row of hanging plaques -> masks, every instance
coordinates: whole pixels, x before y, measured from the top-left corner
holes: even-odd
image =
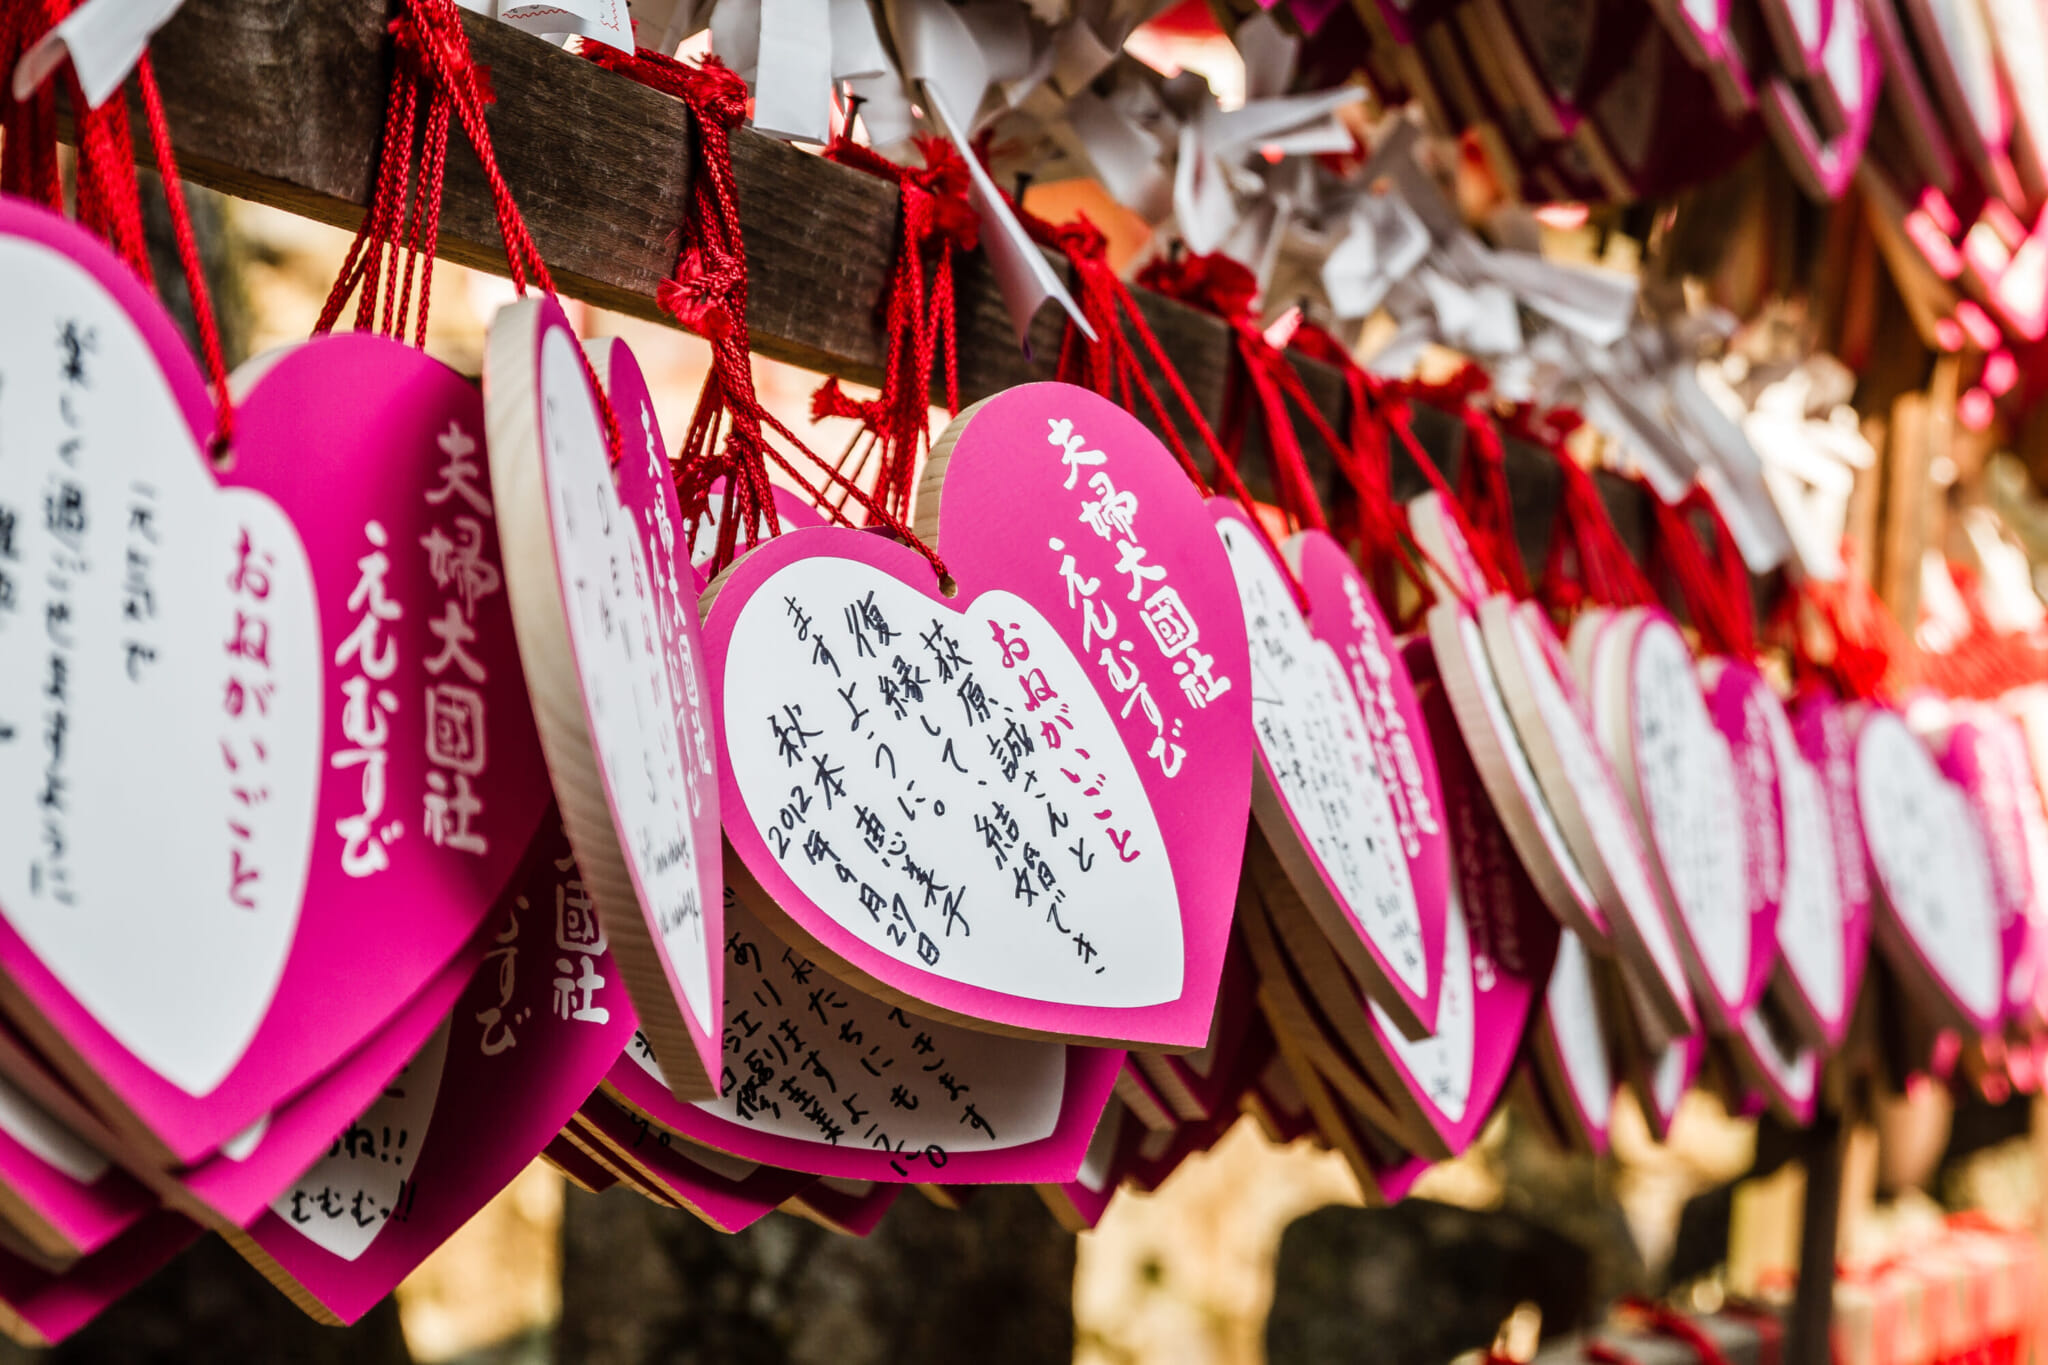
[[[1388,1198],[1467,1144],[1511,1093],[1567,1140],[1598,1147],[1622,1077],[1663,1123],[1705,1057],[1727,1059],[1729,1093],[1803,1119],[1849,1023],[1871,934],[1928,1019],[1981,1034],[2032,1014],[2041,799],[2014,722],[1991,710],[1946,713],[1916,730],[1892,710],[1809,695],[1788,708],[1749,662],[1698,658],[1661,611],[1588,613],[1561,639],[1541,609],[1486,590],[1447,506],[1425,497],[1410,520],[1439,582],[1423,630],[1397,637],[1348,554],[1320,531],[1276,537],[1238,503],[1204,499],[1154,436],[1110,401],[1058,383],[1009,389],[962,412],[932,451],[909,544],[837,525],[778,493],[779,533],[704,582],[715,527],[685,527],[647,386],[624,342],[581,342],[551,297],[509,304],[491,325],[481,388],[415,350],[371,334],[323,335],[238,370],[233,457],[219,462],[201,373],[160,306],[103,245],[51,213],[0,200],[0,831],[0,1299],[17,1336],[62,1338],[208,1228],[224,1235],[312,1314],[352,1322],[540,1153],[588,1188],[622,1185],[733,1230],[779,1207],[863,1233],[906,1185],[951,1205],[992,1181],[1037,1185],[1064,1222],[1089,1227],[1119,1186],[1150,1187],[1249,1110],[1279,1139],[1313,1135]]]

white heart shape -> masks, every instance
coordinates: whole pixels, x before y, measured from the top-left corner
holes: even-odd
[[[406,1182],[424,1145],[439,1093],[450,1027],[445,1020],[382,1094],[331,1146],[329,1152],[269,1205],[272,1212],[329,1254],[352,1263],[366,1251],[392,1216],[403,1214]]]
[[[1233,518],[1216,523],[1243,606],[1253,670],[1253,722],[1269,774],[1346,911],[1378,949],[1377,955],[1418,997],[1429,994],[1419,906],[1393,812],[1358,701],[1340,656],[1311,631],[1277,565],[1252,527]]]
[[[1822,1020],[1832,1020],[1842,1014],[1847,970],[1842,901],[1832,827],[1825,804],[1827,797],[1815,768],[1794,749],[1777,755],[1790,797],[1786,807],[1786,887],[1778,925],[1778,939],[1783,959]]]
[[[0,526],[0,572],[12,589],[0,611],[0,828],[10,832],[0,863],[0,901],[9,923],[68,992],[122,1045],[164,1078],[193,1095],[209,1094],[241,1059],[271,1004],[296,932],[313,840],[323,716],[319,621],[310,565],[296,530],[266,495],[215,486],[154,351],[112,294],[69,256],[29,239],[0,235],[0,279],[8,282],[7,325],[0,329]],[[265,712],[224,713],[230,678],[267,691]],[[252,648],[261,634],[267,666],[227,652],[236,640]],[[240,576],[244,544],[265,582]]]
[[[1092,679],[1042,614],[1007,590],[984,591],[957,617],[908,584],[860,561],[809,555],[786,563],[752,591],[733,622],[725,654],[723,738],[745,805],[789,879],[844,930],[885,955],[901,958],[913,947],[891,936],[895,915],[862,910],[848,886],[894,884],[907,853],[941,890],[907,912],[933,953],[925,969],[967,985],[1060,1004],[1134,1008],[1174,1000],[1182,993],[1183,946],[1175,879],[1145,789]],[[970,727],[955,690],[969,674],[1004,689],[1012,686],[992,624],[1021,643],[1071,721],[1054,751],[1037,734],[1028,754],[1001,748],[1002,727],[1022,714],[1006,693],[987,697],[987,718]],[[814,665],[813,645],[789,627],[792,605],[838,625],[840,604],[868,603],[894,628],[884,656],[840,660],[842,673]],[[953,712],[956,728],[936,739],[913,708],[896,714],[872,679],[891,676],[899,652],[917,680]],[[1037,796],[1093,789],[1114,793],[1116,825],[1128,828],[1127,862],[1078,808],[1056,828]],[[917,638],[932,625],[944,626],[961,659],[954,682],[942,686]],[[844,793],[827,805],[811,762],[820,752],[843,770]],[[792,717],[818,736],[799,768],[782,741]],[[1085,926],[1089,956],[1066,934],[1047,931],[1056,895],[1063,927]],[[1002,899],[981,892],[946,909],[945,894],[988,885],[1000,877]],[[870,809],[859,797],[863,772],[869,791],[887,791],[887,808]],[[826,840],[836,857],[806,857],[800,849],[811,836]],[[897,767],[916,774],[915,796],[897,792]]]
[[[1630,663],[1630,721],[1636,764],[1656,853],[1670,883],[1676,906],[1718,997],[1725,1001],[1739,1000],[1746,988],[1750,942],[1749,905],[1741,811],[1730,750],[1707,710],[1688,650],[1675,628],[1654,617],[1633,634],[1634,648]],[[1625,625],[1617,621],[1608,631],[1620,637]],[[1626,636],[1613,640],[1612,648],[1624,648]]]
[[[717,852],[696,847],[692,820],[717,781],[709,744],[700,741],[689,761],[683,756],[676,716],[701,714],[695,695],[697,667],[687,656],[691,638],[681,630],[663,630],[658,620],[694,610],[689,584],[680,582],[672,552],[665,581],[649,582],[641,543],[650,529],[673,551],[678,530],[664,522],[643,528],[619,498],[602,429],[595,420],[573,420],[591,404],[582,360],[567,332],[553,327],[544,333],[539,364],[540,403],[551,418],[544,426],[543,462],[549,490],[548,511],[566,599],[566,624],[577,655],[590,739],[601,764],[622,851],[692,1017],[705,1033],[716,1028],[699,879],[700,860]],[[622,459],[667,462],[661,451],[627,449]]]
[[[817,973],[813,981],[824,988],[814,1014],[800,995],[791,1000],[782,946],[734,896],[726,902],[726,936],[752,948],[746,955],[727,952],[726,987],[733,1017],[726,1022],[726,1036],[737,1044],[728,1059],[736,1078],[718,1098],[694,1102],[705,1113],[747,1129],[804,1142],[866,1144],[871,1127],[885,1127],[888,1142],[917,1153],[936,1146],[951,1152],[1008,1150],[1045,1139],[1058,1128],[1069,1049],[1066,1045],[1008,1037],[911,1015]],[[771,1019],[795,1022],[792,1031],[802,1042],[787,1073],[825,1102],[814,1106],[793,1100],[786,1092],[754,1082],[740,1051],[778,1032]],[[653,1079],[667,1085],[652,1047],[638,1034],[626,1053]],[[885,1057],[881,1075],[873,1075],[877,1041],[917,1063],[904,1075]],[[962,1104],[972,1102],[984,1127],[964,1127]],[[760,1002],[781,992],[786,1005],[772,1017]],[[778,1045],[798,1046],[787,1033]]]
[[[1608,1125],[1615,1089],[1612,1067],[1602,1027],[1588,951],[1576,933],[1567,928],[1560,936],[1557,954],[1545,994],[1545,1010],[1559,1053],[1560,1066],[1582,1112],[1603,1133]]]
[[[1986,847],[1964,795],[1944,778],[1923,745],[1895,714],[1878,710],[1864,721],[1856,745],[1856,787],[1868,847],[1886,903],[1926,962],[1973,1016],[1985,1020],[1996,1016],[2002,996],[2002,965]]]
[[[1475,1060],[1476,1020],[1470,940],[1457,875],[1450,878],[1443,969],[1434,1033],[1419,1041],[1408,1040],[1376,1002],[1370,1006],[1384,1043],[1408,1072],[1418,1090],[1430,1100],[1445,1119],[1454,1124],[1463,1120],[1470,1096]]]

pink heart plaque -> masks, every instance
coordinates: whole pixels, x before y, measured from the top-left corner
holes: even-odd
[[[1579,867],[1597,891],[1614,951],[1631,984],[1631,998],[1646,1032],[1656,1041],[1689,1032],[1696,1024],[1686,973],[1637,824],[1611,761],[1615,748],[1596,737],[1595,721],[1552,625],[1539,607],[1497,596],[1480,603],[1479,622],[1506,707]]]
[[[1204,505],[1158,440],[1117,406],[1073,386],[1034,383],[983,400],[958,418],[927,465],[917,532],[946,559],[947,586],[916,551],[874,535],[829,527],[789,531],[744,555],[705,594],[705,637],[720,724],[721,805],[743,895],[776,932],[850,981],[922,1013],[1047,1037],[1194,1048],[1207,1040],[1242,844],[1217,816],[1248,804],[1251,747],[1249,657],[1228,565]]]
[[[40,1048],[156,1162],[197,1161],[311,1082],[401,1009],[468,940],[515,866],[545,804],[540,765],[499,581],[494,520],[480,468],[481,414],[475,391],[449,369],[390,340],[329,336],[244,367],[233,470],[217,477],[200,450],[212,425],[205,387],[167,316],[109,251],[64,220],[12,201],[0,203],[0,275],[20,326],[0,365],[11,377],[4,419],[31,457],[0,473],[0,506],[17,530],[4,571],[17,589],[0,615],[0,658],[0,747],[20,756],[0,766],[0,819],[32,834],[0,868],[0,1001]]]
[[[1251,650],[1253,723],[1258,761],[1251,807],[1285,877],[1261,877],[1262,895],[1282,915],[1305,910],[1359,985],[1408,1035],[1423,1036],[1433,1025],[1445,947],[1448,892],[1440,830],[1419,885],[1406,849],[1413,837],[1418,859],[1423,852],[1416,811],[1434,828],[1439,798],[1428,748],[1405,669],[1384,654],[1389,637],[1356,568],[1334,540],[1314,532],[1291,537],[1283,551],[1295,566],[1313,618],[1333,618],[1318,631],[1297,603],[1289,578],[1243,510],[1233,501],[1217,497],[1209,503],[1234,576]],[[1390,714],[1408,740],[1416,784],[1409,789],[1397,768],[1383,768],[1353,684],[1352,663],[1365,679],[1364,643],[1402,675],[1399,694],[1383,709],[1375,687],[1375,712],[1383,729]],[[1397,791],[1409,816],[1409,830],[1400,828],[1393,799]]]
[[[1750,936],[1747,981],[1736,1003],[1738,1018],[1763,998],[1779,962],[1778,924],[1786,894],[1787,862],[1788,791],[1794,779],[1779,764],[1796,756],[1790,720],[1777,694],[1756,667],[1738,660],[1711,658],[1701,663],[1699,673],[1709,717],[1729,750],[1732,759],[1745,864]]]
[[[2038,818],[2039,798],[2026,762],[2024,735],[2015,722],[1985,707],[1964,710],[1935,742],[1941,771],[1963,791],[1982,833],[1990,858],[1991,883],[1998,914],[1998,931],[2005,995],[2005,1013],[2016,1014],[2033,996],[2038,965],[2033,956],[2033,918],[2038,888],[2031,856],[2033,839],[2028,815]]]
[[[160,1211],[142,1220],[103,1248],[60,1273],[47,1270],[0,1250],[0,1307],[17,1325],[8,1333],[24,1345],[49,1345],[62,1341],[157,1272],[198,1237],[200,1229],[175,1213]]]
[[[588,1141],[600,1145],[605,1160],[622,1163],[635,1177],[713,1227],[729,1233],[743,1230],[816,1181],[813,1175],[742,1161],[674,1136],[603,1097],[594,1095],[584,1106],[578,1123],[585,1127]]]
[[[1603,1155],[1607,1149],[1613,1105],[1618,1086],[1608,1031],[1604,1023],[1592,959],[1575,931],[1562,931],[1541,1005],[1532,1025],[1530,1043],[1535,1080],[1545,1114],[1563,1130],[1559,1135],[1575,1146]]]
[[[483,959],[445,1023],[398,1078],[237,1241],[346,1323],[359,1318],[519,1173],[556,1134],[596,1088],[633,1034],[634,1016],[560,824],[550,819],[537,837],[515,894],[500,909]]]
[[[1444,686],[1466,748],[1517,853],[1540,895],[1559,920],[1604,948],[1609,932],[1593,888],[1583,873],[1518,734],[1477,617],[1468,605],[1489,595],[1483,571],[1435,492],[1410,501],[1409,518],[1440,602],[1427,615],[1427,651],[1410,650],[1412,668],[1433,670]]]
[[[1932,1020],[1982,1033],[1994,1028],[2004,1011],[2004,988],[1997,907],[1985,837],[1961,790],[1943,776],[1931,754],[1895,711],[1864,703],[1852,716],[1856,799],[1875,890],[1875,936],[1905,988]]]
[[[1636,610],[1582,614],[1573,631],[1574,654],[1597,721],[1597,733],[1635,813],[1658,892],[1685,962],[1695,997],[1722,1029],[1731,1028],[1751,985],[1753,933],[1741,807],[1730,749],[1710,716],[1695,673],[1694,660],[1675,624],[1661,611]]]
[[[157,1207],[148,1190],[9,1082],[0,1081],[0,1215],[38,1257],[57,1267],[98,1250]]]
[[[557,301],[537,297],[506,307],[492,324],[486,360],[492,485],[504,509],[507,588],[562,817],[642,1027],[672,1061],[668,1079],[680,1099],[709,1094],[718,1069],[717,1004],[721,996],[719,800],[709,687],[673,478],[644,379],[623,341],[592,342],[591,369],[608,391],[623,443],[614,468],[600,406],[577,339]]]
[[[1830,1052],[1845,1038],[1862,983],[1872,914],[1870,868],[1856,792],[1855,737],[1848,710],[1829,695],[1816,691],[1797,699],[1792,717],[1795,738],[1807,773],[1794,779],[1803,787],[1808,779],[1818,800],[1795,797],[1788,806],[1788,898],[1780,920],[1781,973],[1779,997],[1793,1023],[1812,1044]]]

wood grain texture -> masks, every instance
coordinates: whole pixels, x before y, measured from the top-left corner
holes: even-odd
[[[183,176],[196,183],[352,230],[370,193],[391,59],[386,6],[360,0],[189,0],[154,41],[153,53]],[[653,294],[673,266],[693,168],[689,119],[681,103],[502,24],[465,13],[474,58],[488,70],[496,101],[489,114],[498,161],[561,292],[603,308],[663,322]],[[751,277],[748,316],[755,351],[764,356],[869,385],[879,381],[887,344],[877,307],[901,230],[895,186],[743,128],[731,140]],[[984,258],[973,253],[958,261],[958,329],[962,403],[1053,373],[1065,320],[1055,305],[1042,309],[1033,324],[1029,356],[1019,349]],[[1217,319],[1140,289],[1138,304],[1211,422],[1220,417],[1233,358],[1229,332]],[[449,159],[440,244],[442,258],[502,275],[507,267],[481,167],[458,133]],[[1510,480],[1531,509],[1553,507],[1554,473],[1528,451],[1510,450]],[[1307,389],[1333,423],[1343,418],[1344,386],[1331,367],[1299,359]],[[1333,464],[1304,429],[1303,441],[1327,495],[1336,494]],[[1404,451],[1395,451],[1394,487],[1407,494],[1421,485]],[[1534,515],[1519,529],[1526,550],[1542,542],[1548,516]],[[1246,460],[1255,487],[1264,482],[1256,422]],[[145,124],[137,117],[138,154],[146,160]]]

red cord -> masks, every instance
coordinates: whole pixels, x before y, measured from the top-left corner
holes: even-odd
[[[849,499],[864,510],[867,525],[883,527],[924,556],[942,580],[947,576],[943,562],[882,499],[868,493],[843,471],[820,459],[800,438],[761,404],[754,384],[747,317],[748,275],[729,137],[746,115],[747,93],[743,80],[713,57],[693,66],[646,48],[630,55],[593,44],[586,52],[598,64],[687,103],[695,118],[698,169],[675,271],[657,290],[657,303],[683,327],[711,343],[713,363],[677,458],[677,484],[688,537],[696,534],[714,485],[723,479],[727,495],[711,572],[719,572],[738,552],[780,532],[767,466],[770,460],[840,524],[852,525],[843,508]],[[819,486],[766,437],[772,431],[825,476]],[[909,492],[907,471],[900,492],[907,508]],[[957,394],[957,375],[949,364],[949,383]]]
[[[846,416],[860,421],[865,441],[857,440],[842,463],[846,487],[871,455],[878,460],[874,501],[889,513],[891,530],[910,516],[917,462],[930,448],[928,410],[935,368],[943,366],[944,403],[949,413],[958,413],[959,397],[954,280],[954,253],[979,245],[979,221],[968,198],[970,175],[958,152],[944,138],[920,137],[917,144],[925,165],[903,167],[852,141],[843,130],[823,153],[829,159],[898,184],[903,236],[880,304],[887,348],[880,395],[861,403],[844,394],[835,378],[828,378],[813,395],[813,417]]]
[[[1667,505],[1646,488],[1653,514],[1655,530],[1651,548],[1652,563],[1665,569],[1708,653],[1753,660],[1757,652],[1755,613],[1746,568],[1711,496],[1696,484],[1676,506]],[[1699,513],[1710,521],[1715,538],[1711,553],[1702,544],[1692,517]]]
[[[107,242],[146,284],[153,285],[126,101],[112,96],[96,108],[89,105],[69,64],[64,70],[77,141],[77,216],[81,225]],[[215,314],[190,221],[167,122],[150,59],[145,52],[135,70],[152,152],[162,183],[181,267],[187,283],[205,367],[213,387],[217,413],[212,447],[217,455],[232,440],[234,417]],[[55,88],[47,80],[25,101],[12,100],[10,79],[0,98],[0,132],[6,143],[0,155],[0,190],[21,194],[56,211],[63,209],[55,154]],[[0,17],[0,78],[11,74],[22,53],[49,31],[70,7],[66,0],[19,0]]]

